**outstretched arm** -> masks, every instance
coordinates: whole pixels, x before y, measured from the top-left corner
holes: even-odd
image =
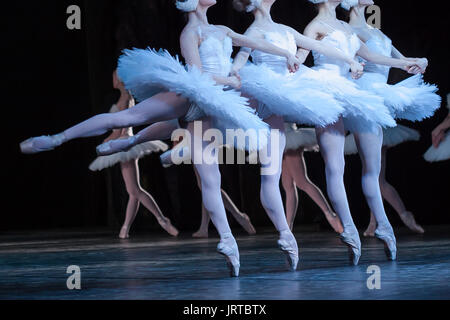
[[[392,52],[392,57],[416,63],[419,68],[421,73],[425,73],[426,70],[428,66],[428,60],[425,58],[412,58],[406,57],[395,47],[393,47]],[[413,73],[417,73],[419,72],[415,72]],[[417,71],[419,70],[414,70]]]
[[[256,50],[262,51],[271,54],[284,57],[288,60],[287,61],[288,67],[291,72],[297,71],[300,65],[299,61],[295,55],[284,49],[276,46],[265,40],[261,39],[255,39],[251,37],[245,35],[239,34],[233,31],[227,27],[221,26],[226,31],[228,36],[232,39],[234,45],[241,47],[247,47]]]
[[[384,56],[370,51],[366,45],[361,41],[361,47],[357,54],[363,58],[376,64],[385,65],[392,67],[401,69],[406,71],[411,74],[414,67],[418,67],[417,63],[411,61]]]

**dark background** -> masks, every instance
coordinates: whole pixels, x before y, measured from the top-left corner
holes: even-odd
[[[20,155],[18,147],[19,142],[31,136],[56,133],[95,114],[108,111],[118,97],[111,84],[111,76],[121,49],[133,47],[167,48],[172,54],[179,54],[178,36],[185,22],[183,15],[175,9],[172,0],[43,0],[6,2],[2,7],[3,22],[2,43],[4,57],[2,72],[5,90],[2,117],[5,133],[1,139],[7,143],[3,149],[2,192],[2,214],[1,231],[65,228],[90,228],[105,227],[117,229],[123,220],[127,198],[118,166],[100,173],[91,173],[87,167],[95,157],[95,146],[102,141],[102,137],[71,142],[55,151],[32,156]],[[387,177],[401,194],[407,206],[423,225],[449,223],[450,161],[433,164],[426,163],[421,157],[430,144],[430,132],[449,112],[443,106],[433,118],[418,124],[405,123],[423,133],[420,142],[401,145],[389,151]],[[382,1],[376,3],[382,7],[382,30],[393,39],[397,48],[407,56],[426,56],[431,61],[425,80],[438,84],[442,98],[449,90],[448,34],[450,23],[447,11],[436,3],[427,6],[423,1]],[[156,199],[164,212],[183,231],[190,231],[198,227],[200,219],[200,196],[191,167],[183,166],[163,170],[156,155],[152,155],[140,161],[142,184]],[[255,166],[222,166],[223,185],[240,208],[249,215],[256,226],[271,226],[259,202],[259,169]],[[358,225],[364,228],[368,220],[368,209],[363,197],[360,185],[361,166],[358,157],[347,157],[346,184],[353,214]],[[314,8],[305,0],[278,0],[273,9],[274,20],[292,26],[301,32],[314,15]],[[238,13],[231,8],[231,0],[220,0],[209,12],[210,23],[224,24],[242,33],[251,22],[251,16]],[[306,154],[311,179],[325,191],[323,162],[319,154]],[[301,194],[300,214],[297,223],[310,223],[321,212],[306,195]],[[78,4],[82,10],[82,30],[71,31],[66,28],[67,6]],[[139,214],[134,230],[156,229],[156,221],[148,214]],[[399,219],[387,204],[388,215],[395,225],[399,225]],[[406,77],[402,71],[394,71],[391,80],[395,82]]]

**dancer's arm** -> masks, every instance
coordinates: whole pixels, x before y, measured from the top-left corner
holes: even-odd
[[[332,46],[328,45],[316,40],[309,37],[303,35],[291,27],[287,27],[290,32],[294,35],[296,42],[297,46],[305,50],[299,50],[297,53],[297,57],[303,62],[305,61],[308,55],[310,50],[316,51],[322,54],[335,59],[341,60],[349,64],[352,71],[352,73],[356,73],[358,74],[363,72],[363,66],[358,62],[348,55]]]
[[[392,57],[394,58],[401,59],[412,62],[416,63],[418,68],[420,69],[420,73],[425,73],[428,66],[428,60],[425,58],[414,58],[406,57],[395,47],[393,47],[392,52]],[[419,73],[418,70],[414,70],[414,73]]]
[[[435,128],[432,132],[432,141],[433,145],[437,148],[444,139],[447,130],[450,129],[450,113],[449,113],[445,120]]]
[[[296,72],[300,65],[299,61],[294,54],[290,53],[289,51],[282,48],[278,47],[263,39],[257,39],[250,37],[247,35],[243,35],[235,32],[229,28],[225,26],[220,26],[227,34],[232,40],[235,46],[243,47],[247,47],[256,50],[262,51],[271,54],[284,57],[288,60],[287,61],[288,67],[291,72]]]
[[[392,67],[401,69],[406,71],[411,74],[415,66],[420,68],[416,62],[414,62],[402,59],[393,58],[381,55],[370,51],[368,47],[361,40],[361,47],[357,53],[361,57],[368,61],[370,61],[376,64],[385,65]]]
[[[187,64],[191,66],[196,67],[200,70],[202,70],[202,64],[200,56],[199,51],[200,40],[198,36],[195,32],[188,30],[190,31],[183,31],[180,37],[180,43],[182,56],[184,57]],[[237,77],[233,76],[229,77],[213,76],[213,78],[218,84],[226,86],[230,86],[238,89],[240,86],[240,81]]]
[[[235,56],[230,74],[233,75],[238,75],[240,69],[245,66],[251,54],[252,49],[251,49],[247,47],[242,47],[237,55]],[[261,34],[257,31],[250,27],[245,33],[246,36],[257,39],[260,38]]]

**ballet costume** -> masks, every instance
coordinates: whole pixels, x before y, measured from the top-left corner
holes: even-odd
[[[368,171],[362,176],[362,187],[370,205],[376,208],[377,218],[381,223],[377,231],[377,236],[380,240],[384,241],[387,255],[390,260],[396,260],[396,240],[391,226],[385,214],[382,204],[378,178],[376,172],[380,164],[373,149],[379,146],[381,151],[381,128],[396,127],[396,122],[381,95],[365,89],[352,79],[349,71],[350,67],[346,62],[328,57],[318,52],[313,51],[315,65],[312,69],[319,72],[325,79],[329,75],[339,76],[345,80],[338,80],[337,84],[351,82],[355,85],[352,90],[339,97],[344,104],[345,111],[341,114],[345,129],[360,134],[366,141],[361,147],[367,155],[367,164]],[[328,191],[344,227],[344,231],[340,236],[342,241],[348,246],[352,264],[357,265],[361,254],[361,244],[358,231],[355,226],[351,216],[342,175],[345,165],[343,154],[341,159],[340,150],[338,154],[327,161],[333,161],[327,169],[327,177]],[[337,29],[325,22],[320,22],[333,30],[324,37],[320,41],[336,48],[344,52],[349,56],[355,58],[361,46],[360,38],[353,32]],[[324,136],[322,143],[326,143],[328,150],[324,148],[322,152],[328,158],[329,154],[333,154],[334,146],[330,144],[334,139],[334,135],[328,131]],[[344,147],[344,136],[336,147],[337,148]]]
[[[449,160],[450,158],[450,131],[448,132],[447,132],[445,137],[443,141],[442,141],[436,149],[433,145],[430,147],[424,155],[424,159],[429,162],[435,162]],[[446,96],[448,100],[447,107],[450,113],[450,95]]]
[[[441,102],[441,97],[437,94],[438,88],[434,85],[425,83],[421,74],[414,75],[394,85],[387,84],[389,75],[390,67],[376,64],[362,59],[365,64],[365,72],[361,78],[356,81],[359,86],[369,91],[371,91],[383,97],[392,115],[396,119],[402,119],[412,121],[421,121],[434,115],[435,111],[440,108]],[[392,40],[379,30],[371,27],[373,36],[365,43],[371,52],[390,57],[393,49]]]
[[[105,169],[113,166],[119,163],[123,163],[128,162],[133,160],[137,160],[142,158],[153,153],[164,152],[168,150],[168,145],[161,141],[150,141],[145,143],[139,144],[133,147],[129,151],[121,152],[106,156],[99,156],[90,164],[89,169],[92,171],[101,171]],[[127,139],[133,136],[133,132],[132,128],[127,128],[123,133],[119,139]],[[110,113],[114,113],[120,111],[115,104],[110,108]]]

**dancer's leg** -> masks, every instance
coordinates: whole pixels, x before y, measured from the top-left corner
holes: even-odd
[[[288,165],[286,161],[286,154],[283,160],[282,175],[282,183],[286,196],[286,201],[285,205],[286,209],[286,214],[288,225],[292,231],[295,219],[299,204],[299,197],[296,184],[295,183],[292,174]]]
[[[127,151],[133,147],[142,143],[157,140],[166,140],[171,138],[171,134],[178,128],[178,120],[174,119],[155,123],[142,130],[135,135],[125,139],[121,138],[122,139],[112,140],[102,144],[97,147],[97,153],[100,155],[108,155],[113,154],[118,152]]]
[[[333,206],[339,217],[342,223],[344,230],[352,233],[357,230],[351,215],[344,183],[344,178],[345,162],[344,155],[345,133],[344,125],[342,119],[340,121],[325,128],[317,128],[317,132],[318,140],[322,156],[325,162],[327,186],[328,194]]]
[[[357,266],[361,253],[361,244],[358,232],[351,215],[344,183],[344,178],[345,161],[344,156],[345,134],[344,124],[342,118],[338,122],[325,128],[317,128],[317,136],[322,156],[325,162],[327,186],[328,194],[334,208],[338,215],[343,225],[344,231],[340,236],[342,241],[348,246],[349,250],[351,263]]]
[[[209,232],[210,215],[205,208],[205,207],[202,200],[202,212],[201,225],[198,231],[191,235],[195,238],[208,238]],[[197,182],[198,188],[202,191],[200,177],[194,165],[194,170]]]
[[[292,174],[296,185],[303,191],[308,194],[308,196],[312,198],[315,203],[320,207],[328,221],[335,231],[339,234],[343,232],[343,228],[341,223],[339,219],[336,215],[332,210],[331,207],[320,189],[316,185],[312,183],[307,174],[307,170],[306,163],[304,157],[304,151],[305,150],[301,149],[294,152],[286,154],[285,160]]]
[[[122,173],[126,186],[128,194],[133,198],[137,199],[141,203],[155,216],[160,226],[173,236],[178,236],[178,231],[171,223],[169,219],[165,217],[154,199],[151,195],[144,191],[140,185],[139,179],[140,179],[139,175],[138,160],[127,162],[122,164]]]
[[[124,239],[130,238],[129,237],[129,232],[138,212],[140,204],[139,200],[131,195],[129,195],[129,198],[127,206],[126,213],[125,221],[121,229],[119,236],[119,238]],[[129,175],[123,172],[128,170],[122,163],[121,166],[122,175],[124,179],[125,183],[128,176]]]
[[[252,234],[250,235],[256,234],[256,231],[249,218],[245,213],[240,212],[240,211],[234,203],[228,194],[222,189],[221,192],[224,204],[225,207],[228,212],[230,212],[237,222],[245,229],[247,233]]]
[[[238,276],[240,264],[239,250],[228,223],[226,213],[221,195],[221,175],[219,170],[218,157],[218,149],[214,154],[209,156],[216,159],[215,163],[211,164],[201,161],[201,163],[196,163],[198,159],[202,159],[203,151],[209,143],[203,142],[203,133],[211,127],[210,120],[203,121],[203,132],[197,132],[194,131],[194,123],[188,123],[188,129],[191,135],[191,151],[195,166],[201,181],[202,199],[206,210],[210,213],[211,219],[217,230],[221,239],[217,249],[220,254],[224,255],[227,259],[230,270],[232,276]],[[196,141],[202,141],[202,143],[196,143]]]
[[[27,153],[35,151],[37,152],[48,150],[74,139],[101,135],[113,129],[125,128],[174,119],[178,118],[187,113],[189,106],[186,99],[171,92],[165,92],[148,99],[129,109],[115,113],[101,114],[93,117],[55,136],[34,138],[26,144],[24,143],[24,147],[23,151]]]
[[[396,260],[396,239],[391,225],[386,215],[381,194],[379,181],[381,170],[381,151],[383,140],[383,133],[380,126],[376,132],[354,132],[355,139],[362,162],[363,171],[362,176],[362,188],[369,206],[377,222],[377,228],[374,235],[384,242],[388,259],[392,260]]]
[[[273,145],[270,137],[266,147],[267,149],[260,153],[260,157],[263,169],[276,167],[274,174],[261,174],[261,202],[271,220],[280,234],[280,238],[278,242],[279,248],[286,254],[287,260],[293,272],[297,269],[298,259],[298,248],[296,240],[290,229],[286,219],[280,188],[280,181],[282,169],[283,154],[286,144],[286,138],[284,132],[284,120],[280,117],[273,116],[265,121],[271,126],[271,129],[278,129],[280,132],[280,139],[275,143],[279,145]],[[272,158],[265,159],[268,154]],[[273,161],[275,160],[279,162],[276,165]]]
[[[376,132],[354,132],[355,139],[362,162],[362,185],[363,191],[369,206],[375,217],[378,225],[378,228],[391,230],[392,228],[386,215],[383,203],[379,181],[381,170],[381,151],[383,139],[383,134],[380,126]]]
[[[382,197],[394,208],[406,226],[411,230],[418,233],[424,233],[424,229],[418,224],[416,222],[413,214],[407,210],[399,194],[395,188],[386,180],[386,167],[387,147],[383,147],[382,150],[381,165],[380,184]]]

